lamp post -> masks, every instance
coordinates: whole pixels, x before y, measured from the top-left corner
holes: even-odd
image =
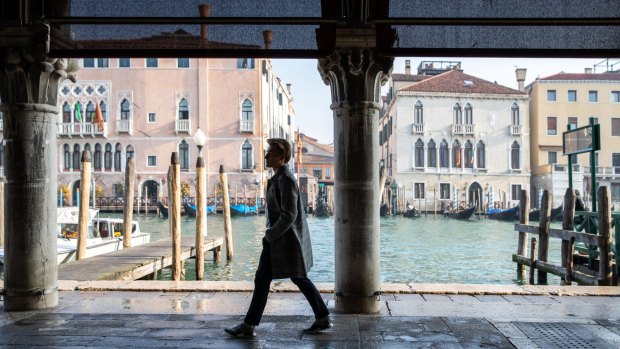
[[[198,155],[196,165],[196,240],[195,244],[196,254],[196,280],[204,280],[204,237],[206,234],[206,216],[206,182],[205,163],[202,154],[202,149],[206,141],[206,136],[199,127],[192,138],[198,149]]]

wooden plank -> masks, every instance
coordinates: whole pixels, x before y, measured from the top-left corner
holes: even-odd
[[[523,224],[515,224],[514,229],[515,231],[519,231],[527,233],[539,234],[539,228],[540,227],[531,225]]]
[[[539,269],[557,276],[564,278],[566,274],[566,269],[560,266],[556,266],[549,263],[537,260],[535,263],[535,268]],[[580,284],[595,285],[599,284],[597,278],[583,273],[576,271],[571,274],[572,275],[571,279],[579,283]],[[529,257],[521,256],[514,254],[512,256],[512,261],[525,266],[531,267],[531,261]]]
[[[584,243],[596,246],[599,246],[600,241],[600,237],[597,235],[567,230],[550,228],[549,231],[549,237],[559,238],[563,240],[569,240],[574,237],[575,242]]]

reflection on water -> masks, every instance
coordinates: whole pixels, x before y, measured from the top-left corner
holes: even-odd
[[[516,283],[516,265],[511,259],[517,248],[518,233],[513,230],[514,223],[474,219],[465,222],[439,217],[435,219],[430,215],[416,219],[390,217],[381,219],[381,277],[383,282],[498,284]],[[232,222],[234,249],[234,260],[227,262],[224,248],[222,252],[222,262],[215,264],[211,252],[206,254],[205,273],[206,280],[217,280],[252,281],[258,262],[262,245],[261,241],[264,231],[265,221],[263,216],[233,217]],[[332,218],[307,217],[313,244],[314,266],[309,276],[315,282],[334,282],[334,224]],[[153,215],[139,215],[141,229],[152,234],[151,241],[168,237],[168,221]],[[208,217],[208,237],[223,237],[223,219],[221,215]],[[182,235],[192,237],[195,233],[195,218],[182,217]],[[550,262],[559,264],[560,240],[550,239]],[[189,281],[195,278],[195,260],[187,260],[186,265],[186,277]],[[165,270],[159,278],[166,280],[171,278],[170,270]],[[559,278],[551,275],[549,283],[559,284]],[[119,217],[123,215],[102,213],[101,215]]]

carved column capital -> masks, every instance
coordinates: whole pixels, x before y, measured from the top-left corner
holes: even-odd
[[[335,104],[343,102],[371,102],[378,103],[380,98],[380,86],[386,83],[392,70],[394,58],[385,56],[378,54],[376,50],[371,48],[362,48],[352,47],[350,48],[343,48],[335,50],[330,56],[320,59],[319,58],[318,69],[325,84],[330,85],[332,94],[332,102]]]

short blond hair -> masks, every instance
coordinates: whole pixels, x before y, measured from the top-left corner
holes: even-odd
[[[289,142],[285,139],[279,138],[269,138],[271,139],[267,139],[267,143],[271,146],[279,150],[281,155],[284,157],[284,163],[288,163],[290,161],[292,153],[291,146]]]

